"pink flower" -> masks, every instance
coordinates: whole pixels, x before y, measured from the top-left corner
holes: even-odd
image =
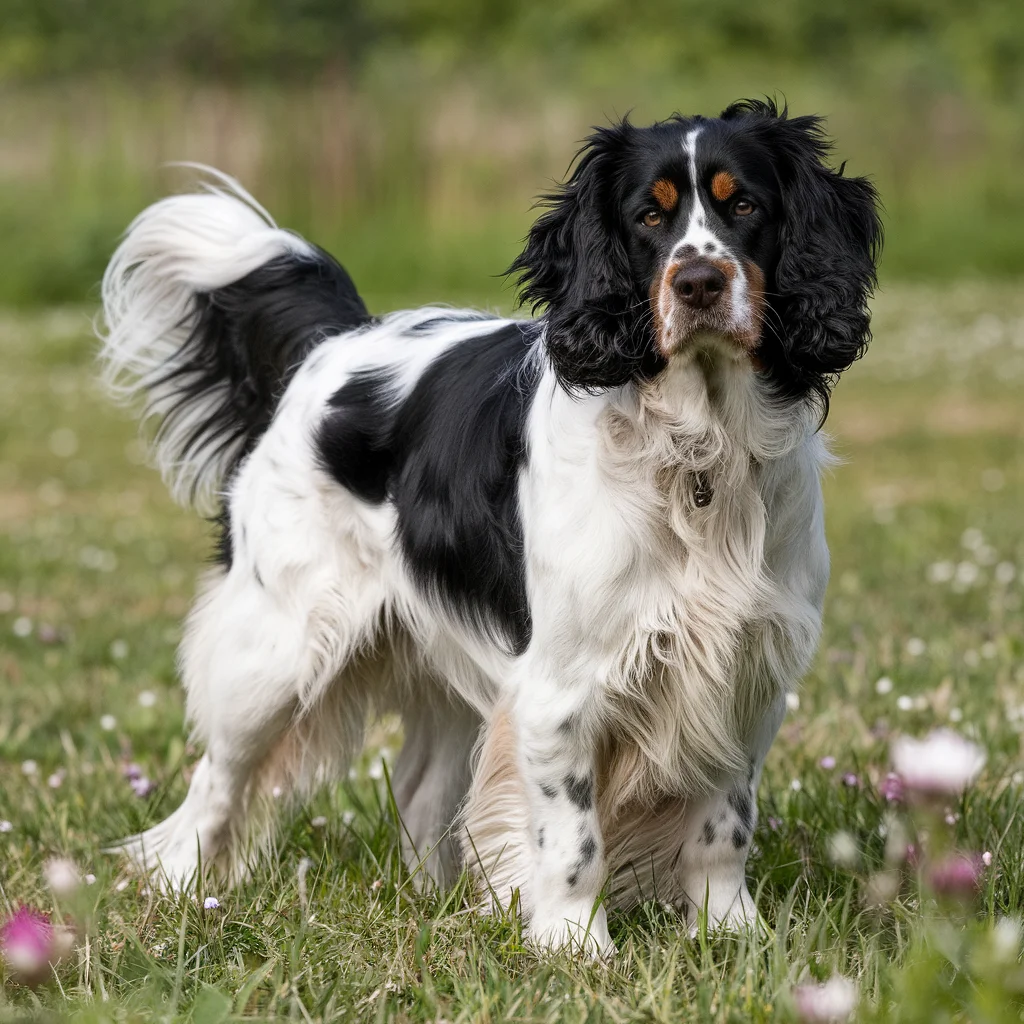
[[[980,887],[984,866],[983,858],[978,855],[967,855],[960,853],[955,853],[944,858],[933,865],[928,872],[928,881],[932,888],[941,895],[962,897],[974,895]]]
[[[993,861],[993,854],[989,851],[984,851],[981,856],[982,862],[985,867],[990,867]]]
[[[12,978],[21,983],[34,987],[50,976],[52,967],[70,950],[72,943],[71,933],[66,929],[55,929],[46,915],[23,905],[15,915],[5,922],[0,932],[0,949]]]
[[[859,787],[860,783],[859,777],[853,773],[845,773],[842,778],[843,784],[851,788],[855,788]]]
[[[770,815],[767,819],[767,824],[772,831],[777,831],[783,824],[782,820]]]
[[[929,796],[955,796],[960,794],[976,780],[986,761],[986,754],[981,748],[949,729],[936,729],[921,741],[905,736],[899,737],[892,745],[892,763],[907,789]]]
[[[130,780],[130,784],[136,796],[140,798],[147,798],[156,788],[156,784],[143,775]]]
[[[137,764],[133,762],[124,764],[122,771],[124,778],[131,782],[143,777],[143,769]]]
[[[821,758],[818,765],[823,769],[831,771],[836,767],[836,758],[830,755],[828,755]]]
[[[899,775],[889,772],[879,786],[879,792],[887,802],[901,802],[904,797],[904,791],[903,782]]]
[[[823,984],[804,984],[796,987],[793,992],[795,1006],[799,1019],[806,1022],[838,1022],[847,1021],[851,1016],[856,1006],[857,996],[856,986],[849,979],[836,975]]]

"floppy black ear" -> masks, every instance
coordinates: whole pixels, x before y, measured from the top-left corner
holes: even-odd
[[[723,116],[754,116],[775,161],[783,201],[782,224],[779,235],[780,253],[775,271],[772,303],[780,328],[781,338],[766,330],[765,340],[770,362],[782,361],[782,377],[795,391],[817,391],[826,404],[833,377],[862,355],[870,339],[870,320],[867,303],[876,283],[876,264],[882,242],[877,193],[869,179],[844,176],[842,166],[837,172],[824,164],[832,146],[818,117],[788,117],[785,108],[779,113],[773,103],[748,102],[731,107]]]
[[[545,341],[549,357],[562,384],[571,389],[594,390],[623,384],[640,371],[653,352],[641,322],[646,308],[644,297],[636,294],[617,213],[616,172],[633,129],[627,120],[613,127],[596,129],[578,155],[575,171],[564,185],[541,201],[550,208],[536,221],[529,234],[525,248],[507,271],[519,277],[521,302],[547,307]]]

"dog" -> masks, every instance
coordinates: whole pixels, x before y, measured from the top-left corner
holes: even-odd
[[[122,399],[144,394],[157,460],[176,498],[217,518],[218,558],[188,618],[179,660],[191,726],[204,747],[182,805],[164,821],[119,845],[138,868],[174,891],[193,884],[201,864],[244,875],[253,835],[267,835],[267,793],[299,798],[346,770],[372,713],[399,712],[406,737],[392,777],[408,868],[419,879],[446,886],[466,867],[492,909],[517,904],[536,948],[612,952],[606,912],[652,898],[676,906],[693,929],[702,907],[711,926],[748,927],[758,918],[745,878],[762,763],[819,637],[829,567],[819,478],[830,457],[821,430],[835,378],[865,351],[881,230],[875,188],[828,166],[830,145],[820,118],[792,116],[769,101],[739,101],[716,118],[677,115],[643,128],[624,121],[593,131],[566,182],[549,196],[510,270],[535,318],[521,320],[439,306],[371,316],[346,271],[324,250],[281,228],[234,180],[216,174],[201,192],[163,198],[130,225],[102,280],[104,378]]]

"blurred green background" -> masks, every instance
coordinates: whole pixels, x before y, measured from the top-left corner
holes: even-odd
[[[562,175],[587,126],[630,111],[641,122],[677,111],[714,113],[739,96],[771,94],[786,98],[794,111],[824,113],[850,171],[873,175],[886,202],[888,239],[882,279],[1012,276],[1024,272],[1024,8],[1023,0],[779,0],[770,4],[684,0],[521,0],[290,0],[0,0],[0,305],[88,301],[118,235],[144,203],[187,182],[188,173],[165,165],[175,159],[209,162],[239,177],[278,218],[332,250],[347,264],[375,310],[429,299],[509,306],[511,297],[500,279],[530,221],[532,197]]]

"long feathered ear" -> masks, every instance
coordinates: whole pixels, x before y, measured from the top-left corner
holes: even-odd
[[[877,193],[869,179],[843,176],[843,167],[833,171],[825,163],[832,146],[818,117],[788,117],[785,108],[780,113],[772,102],[747,101],[729,108],[722,117],[752,117],[774,156],[783,202],[783,219],[779,236],[780,254],[775,272],[773,306],[781,328],[781,338],[766,330],[765,345],[777,350],[769,353],[770,361],[781,360],[793,390],[817,392],[826,407],[833,377],[862,355],[870,339],[870,317],[867,304],[876,283],[876,265],[882,242]]]
[[[633,130],[627,120],[613,127],[596,129],[580,151],[574,172],[564,185],[540,201],[549,208],[532,226],[525,248],[507,271],[519,277],[519,301],[547,308],[545,338],[547,351],[560,382],[567,388],[589,391],[623,384],[637,374],[651,358],[651,347],[643,327],[644,297],[636,294],[620,225],[617,221],[616,173]]]

